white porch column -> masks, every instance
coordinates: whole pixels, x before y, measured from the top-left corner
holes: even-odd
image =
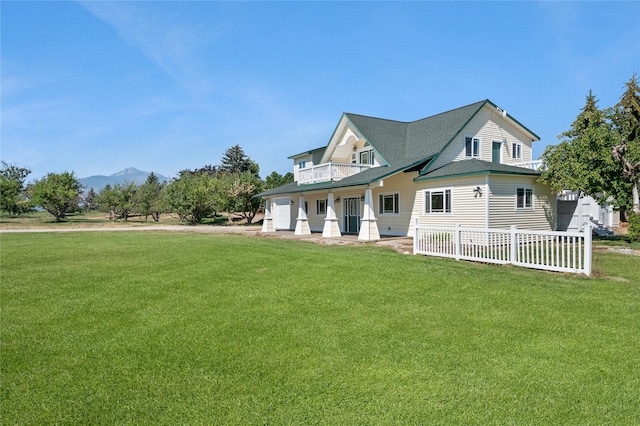
[[[377,220],[374,214],[372,191],[372,188],[365,188],[365,198],[363,216],[361,222],[360,231],[358,236],[358,240],[363,241],[375,241],[380,239],[379,231],[377,225]]]
[[[271,214],[271,198],[266,198],[265,205],[265,215],[263,220],[262,231],[263,232],[275,232],[275,230]]]
[[[322,236],[326,238],[340,237],[341,235],[335,211],[334,192],[329,192],[328,194],[326,215],[324,224]]]
[[[304,196],[300,194],[299,200],[299,204],[298,213],[294,235],[310,235],[311,233],[304,207]]]

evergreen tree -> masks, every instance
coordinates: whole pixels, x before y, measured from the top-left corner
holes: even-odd
[[[549,185],[556,192],[567,189],[579,191],[598,199],[605,198],[612,194],[605,195],[609,186],[608,182],[619,172],[619,167],[612,158],[611,151],[613,144],[613,133],[608,123],[604,112],[597,107],[597,100],[590,90],[586,99],[586,103],[568,131],[560,135],[561,142],[557,145],[547,147],[542,156],[545,167],[543,174],[538,180]]]
[[[612,114],[614,124],[619,134],[619,142],[612,149],[612,155],[619,162],[622,167],[622,175],[626,182],[627,186],[631,186],[631,206],[635,214],[640,214],[640,124],[640,90],[635,73],[627,84],[626,82],[626,89],[621,98],[619,103],[616,105]]]
[[[265,189],[271,189],[279,187],[294,181],[294,177],[293,173],[289,172],[284,175],[281,175],[275,171],[274,171],[265,178]]]
[[[225,153],[221,161],[220,171],[230,174],[241,174],[245,172],[250,172],[256,176],[259,174],[259,166],[247,156],[239,145],[235,145],[225,151]]]
[[[141,185],[137,193],[137,209],[140,214],[145,216],[145,221],[147,221],[149,215],[151,215],[154,221],[158,221],[161,213],[160,203],[158,201],[163,187],[156,175],[152,171],[147,178],[144,184]]]

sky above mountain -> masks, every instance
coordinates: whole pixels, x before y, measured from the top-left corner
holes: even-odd
[[[1,68],[1,159],[33,170],[31,178],[38,178],[49,172],[74,171],[76,176],[107,175],[130,166],[173,177],[181,170],[219,163],[226,149],[238,143],[259,166],[263,177],[274,171],[285,173],[293,169],[289,155],[326,145],[344,111],[402,121],[412,121],[488,98],[542,137],[533,147],[536,158],[575,120],[591,88],[603,107],[614,106],[634,72],[640,72],[640,2],[289,2],[135,1],[39,2],[3,1],[0,6]]]

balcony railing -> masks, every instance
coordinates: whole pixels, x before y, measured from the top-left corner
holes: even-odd
[[[332,181],[337,181],[361,172],[372,167],[373,165],[363,164],[337,163],[332,162],[321,164],[307,168],[298,170],[298,184],[307,184]]]
[[[517,163],[518,164],[512,164],[513,166],[525,168],[535,170],[539,170],[543,165],[544,164],[542,160],[533,160],[533,161]]]

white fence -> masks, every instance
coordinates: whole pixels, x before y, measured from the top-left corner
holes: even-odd
[[[563,232],[520,230],[514,226],[508,230],[494,229],[468,228],[457,225],[453,227],[432,227],[416,225],[413,239],[414,253],[435,256],[490,263],[505,264],[552,271],[591,274],[592,254],[592,238],[590,225],[585,227],[585,232]]]

